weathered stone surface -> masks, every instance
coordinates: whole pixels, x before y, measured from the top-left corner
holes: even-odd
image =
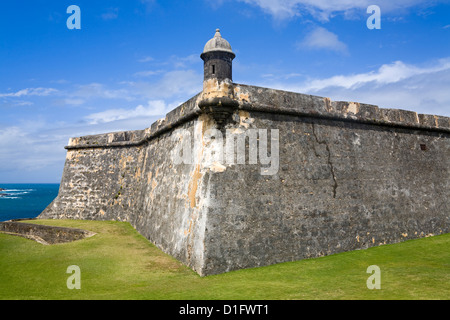
[[[145,130],[115,133],[71,139],[58,198],[41,214],[40,218],[60,218],[128,221],[143,235],[159,247],[204,276],[233,270],[307,258],[450,232],[450,118],[391,109],[353,102],[335,102],[327,98],[237,84],[210,83],[210,90],[194,97]],[[206,138],[207,132],[214,129],[245,135],[250,129],[279,130],[279,169],[274,175],[261,175],[262,164],[241,164],[211,163],[211,153],[215,144]],[[223,91],[237,102],[237,107],[224,126],[218,126],[212,114],[203,114],[198,103],[214,96]],[[191,137],[193,163],[177,164],[174,160],[179,144]]]
[[[152,131],[155,135],[158,130],[166,130],[164,134],[159,135],[145,143],[133,146],[105,146],[101,148],[95,148],[69,149],[58,196],[50,206],[41,214],[40,218],[60,218],[128,221],[142,234],[163,250],[201,272],[202,268],[204,221],[208,206],[203,200],[207,191],[207,173],[198,165],[175,166],[170,155],[180,138],[175,130],[169,131],[160,126]],[[196,120],[191,120],[180,126],[193,134],[195,130],[202,132],[209,119],[200,118]]]
[[[449,208],[450,184],[449,167],[450,145],[449,134],[419,131],[329,120],[250,112],[250,117],[254,119],[253,126],[260,128],[278,128],[280,132],[280,169],[277,175],[266,177],[259,176],[258,166],[245,165],[230,167],[225,171],[212,176],[211,181],[216,187],[215,208],[208,214],[205,244],[206,251],[205,274],[214,273],[312,257],[363,248],[436,234],[449,233],[450,219]],[[420,144],[428,145],[427,151],[421,151]]]

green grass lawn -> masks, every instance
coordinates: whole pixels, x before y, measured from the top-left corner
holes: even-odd
[[[96,236],[72,243],[45,246],[24,238],[0,234],[0,299],[133,299],[198,300],[203,299],[242,300],[338,299],[450,299],[450,234],[408,241],[401,243],[306,260],[279,264],[271,266],[236,271],[202,278],[179,262],[162,252],[135,231],[128,223],[88,221],[39,220],[32,223],[81,228],[96,232]],[[381,290],[368,290],[366,283],[369,275],[366,271],[369,265],[378,265],[381,271]],[[67,268],[72,265],[80,266],[81,273],[81,290],[69,290],[66,284],[68,277]]]

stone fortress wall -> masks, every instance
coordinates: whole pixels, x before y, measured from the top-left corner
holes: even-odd
[[[231,79],[231,62],[234,57],[228,43],[217,33],[208,43],[202,56],[205,61],[204,90],[144,130],[112,133],[74,138],[69,141],[65,166],[58,196],[39,218],[111,220],[127,221],[140,233],[162,250],[190,267],[202,276],[365,248],[450,232],[450,118],[394,109],[385,109],[362,103],[332,101],[326,98],[234,83]],[[244,141],[245,162],[225,162],[230,152],[233,158],[238,149],[238,141]],[[191,161],[178,161],[188,148]]]
[[[327,98],[237,84],[232,84],[235,97],[239,104],[228,123],[221,129],[211,116],[202,112],[198,105],[202,98],[200,93],[145,130],[113,133],[70,139],[59,196],[42,214],[41,218],[85,219],[128,221],[143,235],[159,247],[203,275],[317,256],[449,232],[450,220],[450,118],[417,113],[350,102],[334,102]],[[199,150],[194,150],[198,161],[191,164],[174,164],[174,153],[181,140],[180,129],[202,139],[208,128],[231,130],[245,136],[250,129],[279,129],[279,169],[274,175],[261,175],[262,164],[220,164],[211,164],[206,157],[211,146],[203,142]],[[247,140],[246,152],[247,158],[250,152]]]

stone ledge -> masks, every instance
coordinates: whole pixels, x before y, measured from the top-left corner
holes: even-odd
[[[16,233],[12,232],[0,231],[1,234],[4,234],[9,235],[22,237],[27,239],[32,240],[41,244],[46,245],[50,245],[48,242],[37,236],[25,234]]]
[[[240,109],[252,111],[258,111],[283,114],[289,114],[301,116],[326,118],[341,121],[352,121],[379,125],[405,127],[413,129],[446,132],[450,132],[450,117],[422,114],[417,114],[416,112],[398,109],[379,108],[379,106],[355,102],[341,101],[332,101],[328,98],[273,89],[244,85],[236,85],[240,97],[246,97],[240,101]]]
[[[8,221],[6,222],[0,222],[0,232],[2,233],[24,237],[46,245],[55,244],[66,243],[94,236],[94,232],[79,229],[60,227],[42,225]]]

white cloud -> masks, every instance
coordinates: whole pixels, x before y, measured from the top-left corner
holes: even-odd
[[[199,65],[203,63],[198,53],[194,53],[196,54],[191,54],[187,56],[183,56],[181,57],[176,55],[172,55],[167,58],[166,60],[162,61],[155,61],[153,58],[149,57],[138,60],[138,62],[147,62],[154,61],[153,64],[156,65],[168,67],[174,69],[185,69],[189,68],[194,65]]]
[[[110,8],[106,11],[108,12],[103,13],[101,16],[103,20],[113,20],[117,18],[118,18],[118,13],[119,9],[117,8]]]
[[[161,82],[157,86],[156,90],[161,91],[166,91],[172,95],[181,93],[191,95],[196,94],[201,91],[203,82],[203,77],[195,71],[191,70],[182,70],[178,71],[174,71],[166,73],[163,78]]]
[[[153,58],[149,56],[142,58],[138,60],[138,62],[143,63],[147,62],[154,61],[154,58]]]
[[[333,100],[352,101],[377,105],[383,108],[393,108],[404,109],[423,113],[450,116],[450,97],[448,89],[450,85],[450,57],[424,66],[418,66],[405,63],[401,61],[383,65],[376,70],[364,73],[345,75],[339,75],[322,79],[308,79],[300,83],[287,83],[266,81],[263,86],[296,92],[311,94],[325,97],[329,97]]]
[[[193,70],[174,70],[163,74],[161,78],[156,82],[147,82],[141,81],[131,82],[127,82],[128,88],[129,91],[146,99],[164,99],[178,97],[186,100],[198,93],[202,90],[203,76]]]
[[[199,55],[197,54],[191,54],[191,55],[184,57],[171,56],[170,61],[171,65],[172,63],[175,68],[185,68],[191,65],[196,63],[200,63],[201,60]]]
[[[108,89],[104,84],[96,83],[93,83],[85,85],[79,85],[76,90],[68,95],[72,98],[79,99],[83,99],[83,100],[96,98],[107,99],[124,99],[129,101],[134,100],[132,93],[125,89]]]
[[[96,125],[94,124],[104,123],[127,119],[142,117],[148,117],[159,116],[164,115],[170,111],[170,110],[179,105],[179,103],[176,103],[168,105],[162,100],[153,100],[148,102],[146,106],[140,105],[133,110],[123,109],[112,109],[89,115],[85,117],[89,124]]]
[[[5,127],[0,129],[0,166],[0,176],[2,181],[19,182],[31,182],[35,181],[44,182],[59,182],[62,171],[65,155],[64,145],[67,141],[67,137],[63,135],[46,135],[46,125],[41,123],[32,125],[23,124],[20,126],[13,126]]]
[[[319,91],[331,87],[339,87],[347,89],[356,89],[369,83],[375,86],[385,85],[399,82],[405,79],[424,74],[430,74],[446,70],[450,70],[450,58],[446,58],[438,61],[435,65],[427,67],[418,67],[413,65],[409,65],[399,61],[389,64],[382,65],[378,70],[365,73],[350,75],[339,75],[324,79],[308,80],[308,84],[301,88],[304,91],[310,92]]]
[[[27,101],[17,101],[15,104],[15,106],[29,106],[33,105],[33,102]]]
[[[119,83],[119,87],[113,88],[104,84],[98,83],[92,83],[84,85],[77,85],[76,89],[65,94],[65,104],[80,105],[82,101],[88,102],[93,99],[114,100],[116,102],[122,100],[131,101],[142,100],[175,99],[179,100],[188,99],[202,90],[203,75],[191,69],[181,69],[165,72],[162,70],[147,70],[136,72],[133,76],[137,78],[137,81],[123,81]],[[188,63],[193,58],[189,56],[180,60],[180,63]],[[153,76],[150,80],[144,79]]]
[[[33,96],[48,96],[50,95],[58,92],[59,91],[53,88],[25,88],[27,89],[23,89],[16,92],[8,93],[0,93],[0,97],[14,97]]]
[[[52,105],[55,106],[79,106],[83,105],[86,101],[84,99],[76,98],[67,98],[63,99],[56,99],[52,101]]]
[[[54,80],[50,81],[51,83],[62,84],[68,84],[69,82],[69,81],[64,79],[60,79],[58,80]]]
[[[258,6],[266,12],[278,19],[282,19],[291,18],[299,14],[297,7],[299,5],[298,1],[282,0],[275,1],[271,0],[239,0],[241,1]]]
[[[370,5],[376,4],[382,9],[382,13],[391,13],[397,11],[402,11],[419,5],[426,6],[431,6],[439,2],[445,2],[446,0],[437,1],[417,0],[399,0],[395,1],[387,0],[379,0],[375,3],[371,0],[238,0],[240,1],[260,7],[261,9],[279,20],[292,18],[301,15],[306,12],[321,20],[327,20],[335,14],[340,13],[347,15],[354,11],[361,11],[361,14],[366,14],[365,10]]]
[[[333,33],[322,27],[316,27],[312,32],[308,34],[302,42],[297,43],[297,48],[300,49],[304,48],[311,49],[322,49],[334,51],[345,54],[347,54],[348,50],[347,45],[339,40],[337,35]]]
[[[147,77],[156,75],[161,73],[163,71],[159,70],[157,71],[151,70],[148,70],[144,71],[137,72],[133,75],[136,77]]]

